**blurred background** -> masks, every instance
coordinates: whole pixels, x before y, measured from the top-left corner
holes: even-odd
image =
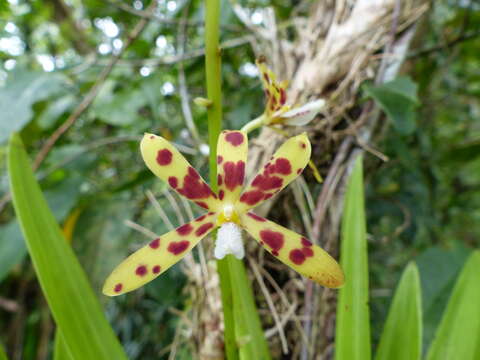
[[[403,267],[413,259],[419,267],[423,291],[424,347],[429,345],[457,275],[471,249],[479,246],[480,210],[480,4],[474,0],[400,1],[376,1],[375,17],[363,0],[346,2],[282,0],[226,0],[222,2],[221,30],[224,113],[224,128],[237,129],[263,112],[264,97],[254,59],[263,54],[279,77],[291,81],[290,100],[300,103],[316,97],[325,97],[328,105],[306,129],[314,146],[313,160],[326,181],[320,185],[308,168],[301,179],[260,211],[264,215],[310,236],[334,254],[338,252],[338,230],[345,180],[354,151],[364,152],[373,345],[378,341],[392,295]],[[176,143],[187,158],[208,179],[207,111],[193,103],[194,97],[205,96],[203,1],[158,0],[154,9],[148,0],[7,0],[0,3],[0,339],[12,359],[51,359],[55,326],[29,260],[10,199],[6,155],[8,137],[15,131],[20,132],[48,201],[98,294],[106,276],[121,259],[147,241],[150,233],[162,234],[200,212],[173,194],[147,170],[140,156],[138,142],[145,131],[156,133]],[[221,304],[210,239],[191,256],[142,289],[110,300],[99,294],[109,319],[131,359],[168,359],[213,358],[222,351]],[[335,316],[335,292],[311,286],[248,240],[246,264],[274,359],[305,359],[302,331],[312,338],[316,359],[331,359]],[[273,130],[265,129],[251,135],[250,176],[282,140]],[[280,333],[267,302],[269,296],[283,321]]]

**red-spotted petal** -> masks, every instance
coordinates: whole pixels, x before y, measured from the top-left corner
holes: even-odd
[[[249,186],[245,189],[236,205],[236,210],[242,213],[260,204],[264,201],[270,198],[281,190],[297,177],[303,170],[310,158],[311,150],[311,145],[305,133],[289,139],[277,150],[271,159],[264,167],[262,171],[256,175]]]
[[[244,229],[268,251],[274,256],[304,276],[324,286],[332,288],[337,288],[342,286],[344,282],[344,275],[338,263],[326,252],[318,246],[314,245],[304,237],[294,232],[249,211],[248,213],[241,215],[241,222]]]
[[[103,294],[110,296],[116,296],[134,290],[148,282],[154,279],[184,257],[199,241],[210,233],[216,227],[215,222],[215,213],[209,213],[198,218],[167,233],[152,241],[128,257],[119,265],[114,270],[106,280],[103,289]]]
[[[158,177],[169,184],[175,191],[200,206],[211,211],[216,211],[219,203],[216,196],[198,173],[171,143],[163,138],[152,134],[145,134],[140,145],[142,156],[148,168]]]
[[[246,133],[239,131],[222,131],[218,139],[217,154],[217,170],[218,192],[218,198],[225,203],[229,203],[234,204],[238,199],[243,186],[248,149],[248,139]]]

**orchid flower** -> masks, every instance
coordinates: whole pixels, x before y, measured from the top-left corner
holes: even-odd
[[[215,229],[219,227],[214,252],[215,258],[220,259],[230,253],[239,259],[245,256],[241,233],[243,229],[271,254],[301,274],[318,283],[331,288],[340,287],[344,281],[343,273],[336,261],[326,252],[303,236],[255,214],[251,210],[283,189],[301,173],[310,159],[311,145],[305,133],[289,139],[277,150],[271,159],[253,179],[251,183],[242,191],[248,148],[248,141],[246,133],[241,131],[222,131],[219,137],[217,152],[217,170],[218,192],[214,193],[195,170],[172,144],[163,138],[152,134],[145,134],[140,145],[142,156],[148,168],[158,177],[169,184],[177,192],[209,212],[159,237],[132,254],[119,265],[106,280],[103,290],[104,294],[114,296],[131,291],[154,279],[184,257],[196,244]]]
[[[300,126],[308,124],[325,105],[325,101],[321,98],[301,106],[293,106],[288,103],[286,94],[286,90],[288,85],[287,81],[277,82],[275,74],[265,65],[265,59],[262,57],[255,61],[260,72],[261,78],[267,101],[265,111],[263,115],[267,124],[283,124],[295,126]]]

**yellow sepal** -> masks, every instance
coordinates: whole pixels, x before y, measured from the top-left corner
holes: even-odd
[[[268,251],[274,256],[287,265],[304,276],[326,287],[335,288],[341,287],[344,283],[344,274],[338,263],[326,252],[318,246],[314,245],[306,238],[290,230],[250,212],[245,214],[241,215],[241,222],[244,229]]]

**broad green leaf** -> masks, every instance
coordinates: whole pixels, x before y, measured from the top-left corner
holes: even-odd
[[[358,157],[348,183],[342,222],[340,264],[344,272],[346,281],[344,287],[339,290],[337,310],[337,320],[335,354],[335,360],[369,360],[371,356],[369,306],[368,263],[365,214],[362,157]]]
[[[417,267],[414,263],[410,263],[405,270],[401,278],[391,304],[386,322],[380,340],[375,359],[378,360],[417,360],[421,359],[422,345],[422,323],[421,292],[419,275]]]
[[[29,160],[18,135],[14,134],[10,139],[8,161],[10,181],[14,207],[39,281],[56,323],[61,329],[66,344],[70,350],[73,359],[109,359],[126,359],[126,356],[107,321],[100,305],[88,282],[87,278],[72,250],[65,240],[57,223],[47,204],[39,186],[34,177]]]
[[[58,120],[62,115],[72,108],[76,101],[75,97],[69,94],[60,98],[50,102],[42,113],[38,118],[37,123],[39,127],[45,130],[51,128]]]
[[[233,300],[233,310],[235,322],[235,336],[239,351],[239,358],[244,360],[257,359],[267,360],[271,358],[269,352],[268,345],[266,341],[253,295],[243,262],[235,258],[231,255],[227,255],[227,261],[229,270]]]
[[[0,89],[0,109],[3,109],[0,113],[0,143],[4,142],[15,131],[21,130],[33,117],[32,106],[34,103],[45,99],[61,90],[66,84],[65,78],[60,73],[54,73],[34,72],[23,69],[19,69],[10,74],[5,86]]]
[[[475,251],[469,258],[458,278],[436,334],[428,352],[427,360],[448,360],[453,359],[472,360],[476,360],[480,359],[480,289],[478,285],[480,264],[480,251]]]
[[[126,89],[114,92],[110,82],[102,91],[102,96],[96,99],[92,107],[93,112],[104,122],[111,125],[123,126],[131,124],[137,120],[140,107],[144,106],[148,101],[140,90],[132,90],[130,87]]]
[[[396,130],[405,135],[411,134],[416,128],[414,108],[418,105],[417,90],[417,84],[413,82],[410,78],[404,77],[400,77],[396,79],[378,86],[374,86],[368,85],[364,86],[365,93],[374,99],[377,104],[387,115],[391,119]]]

